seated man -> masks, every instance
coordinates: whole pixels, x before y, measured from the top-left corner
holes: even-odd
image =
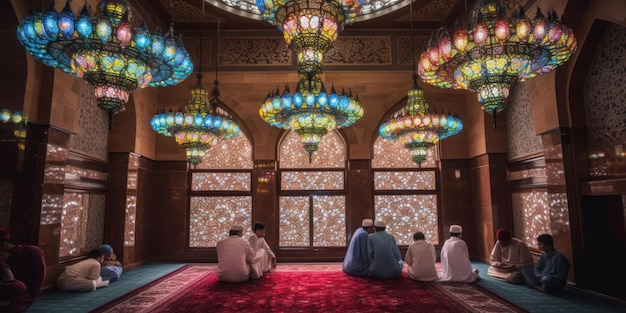
[[[442,247],[441,252],[442,275],[440,278],[440,282],[461,282],[470,283],[474,282],[479,278],[478,274],[478,270],[473,269],[470,262],[468,248],[465,242],[461,239],[462,235],[462,227],[459,225],[450,225],[450,238],[445,241]]]
[[[121,262],[119,262],[116,255],[113,251],[113,248],[108,244],[102,244],[98,249],[103,253],[104,257],[101,267],[100,274],[103,280],[108,280],[111,282],[117,281],[120,277],[123,271],[123,268]]]
[[[565,288],[567,284],[567,277],[570,266],[569,262],[565,256],[553,247],[553,237],[548,234],[541,234],[536,238],[538,242],[538,248],[543,251],[535,267],[529,267],[522,269],[522,274],[528,285],[543,292],[552,293],[559,291]]]
[[[218,263],[217,275],[220,281],[236,283],[259,278],[258,273],[262,272],[259,261],[248,240],[242,238],[243,226],[232,226],[229,231],[229,237],[225,239],[218,241],[216,248]]]
[[[256,256],[259,260],[259,267],[262,271],[260,273],[256,273],[256,276],[261,277],[265,271],[267,272],[276,267],[276,257],[275,255],[265,240],[265,228],[264,224],[260,223],[255,223],[253,227],[253,234],[249,237],[249,241],[252,248],[255,252]]]
[[[39,247],[32,245],[23,245],[15,244],[10,241],[10,234],[5,227],[0,226],[0,252],[4,261],[2,266],[4,278],[8,285],[3,286],[8,289],[0,290],[0,294],[8,298],[10,293],[14,294],[9,298],[9,304],[3,304],[2,309],[11,312],[22,312],[27,310],[32,304],[38,296],[46,274],[46,263],[44,253]],[[14,282],[11,282],[10,274],[14,277]]]
[[[487,273],[491,277],[515,284],[520,284],[524,283],[524,279],[521,273],[521,269],[533,265],[533,259],[525,243],[517,238],[513,238],[505,228],[501,228],[496,231],[497,241],[490,255],[490,266]]]
[[[416,232],[413,236],[414,242],[408,247],[405,258],[405,262],[408,266],[407,272],[411,279],[419,281],[434,281],[439,278],[435,266],[436,259],[437,257],[434,245],[425,241],[425,235],[421,232]]]
[[[367,245],[368,236],[373,225],[373,221],[370,219],[364,219],[360,228],[355,231],[351,239],[344,258],[343,265],[343,271],[347,274],[352,276],[363,277],[368,276],[369,269]]]
[[[64,291],[93,291],[98,288],[108,286],[109,282],[107,279],[103,281],[101,275],[100,277],[101,264],[104,259],[104,256],[100,250],[95,249],[89,252],[87,259],[66,267],[57,280],[57,286]]]
[[[378,219],[374,224],[376,231],[368,236],[368,247],[369,273],[373,278],[382,279],[393,279],[398,277],[401,275],[403,267],[403,261],[398,247],[395,238],[390,234],[385,231],[386,224]]]

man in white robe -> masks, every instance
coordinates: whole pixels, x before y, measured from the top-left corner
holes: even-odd
[[[460,282],[471,283],[476,281],[479,277],[478,270],[472,269],[469,257],[468,247],[465,242],[461,239],[462,229],[461,225],[450,225],[450,238],[444,242],[441,252],[442,275],[439,280],[442,282]]]
[[[407,271],[410,278],[417,281],[434,281],[439,278],[435,267],[436,257],[437,259],[436,252],[434,245],[425,241],[425,235],[421,232],[416,232],[413,236],[414,241],[408,248],[405,257],[405,262],[408,266]]]
[[[249,241],[252,248],[256,254],[255,258],[259,259],[259,268],[261,269],[261,273],[257,273],[258,276],[262,276],[264,272],[267,272],[276,267],[276,257],[275,255],[265,240],[265,228],[264,224],[260,223],[255,223],[253,227],[253,234],[249,237]]]
[[[513,238],[505,228],[501,228],[496,231],[496,236],[497,240],[491,253],[490,258],[490,266],[487,273],[491,277],[515,284],[521,284],[525,282],[524,278],[521,272],[522,269],[533,265],[533,259],[526,244],[517,238]]]
[[[103,281],[101,275],[100,277],[101,264],[104,259],[104,255],[101,251],[96,249],[91,251],[88,255],[88,259],[79,262],[66,267],[57,280],[57,286],[64,291],[93,291],[98,288],[108,286],[109,282],[107,279]]]
[[[248,281],[250,279],[258,279],[261,271],[259,260],[247,239],[243,238],[243,227],[239,226],[232,226],[229,231],[229,237],[217,242],[216,249],[218,260],[218,266],[217,275],[220,281],[236,283]]]

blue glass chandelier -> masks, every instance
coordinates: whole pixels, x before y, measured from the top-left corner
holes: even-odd
[[[190,92],[191,97],[184,109],[176,112],[171,111],[158,113],[151,119],[151,126],[153,130],[162,135],[167,136],[173,136],[178,144],[185,148],[188,162],[195,166],[199,164],[205,156],[207,151],[219,141],[236,137],[240,134],[240,127],[226,112],[211,104],[208,99],[208,91],[202,87],[201,83],[202,74],[199,72],[197,85]],[[219,92],[217,88],[218,82],[216,78],[212,101],[216,105],[218,101]]]
[[[328,93],[321,79],[323,57],[336,40],[339,32],[343,30],[344,26],[353,23],[361,8],[363,1],[323,0],[257,0],[257,5],[264,21],[277,27],[282,32],[287,44],[297,55],[299,81],[293,95],[287,85],[282,94],[278,89],[274,92],[270,91],[260,109],[260,116],[272,126],[292,130],[298,134],[311,161],[313,152],[317,151],[323,136],[335,128],[350,126],[362,117],[364,112],[358,97],[344,91],[338,94],[333,86]]]
[[[144,25],[132,30],[130,22],[131,12],[124,0],[105,0],[98,3],[96,16],[91,17],[85,5],[77,17],[71,10],[68,2],[61,12],[55,12],[53,1],[48,11],[41,10],[27,15],[17,28],[17,37],[30,55],[49,66],[57,68],[89,82],[95,87],[95,95],[99,106],[108,111],[111,116],[124,110],[124,106],[131,92],[140,88],[174,85],[187,78],[193,72],[193,65],[180,37],[175,39],[172,26],[165,35],[159,28],[151,35]]]

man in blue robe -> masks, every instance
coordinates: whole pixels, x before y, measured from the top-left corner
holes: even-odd
[[[538,248],[543,251],[535,267],[527,267],[522,269],[522,274],[526,282],[529,286],[546,293],[553,293],[561,290],[565,288],[567,284],[567,275],[571,265],[565,256],[553,247],[553,237],[548,234],[541,234],[536,238],[538,243]]]
[[[368,276],[369,269],[367,245],[368,236],[373,225],[372,219],[364,219],[362,222],[362,227],[355,231],[352,237],[343,262],[343,271],[347,274],[352,276],[363,277]]]
[[[398,247],[395,238],[390,234],[385,231],[387,225],[378,219],[374,224],[376,232],[368,236],[368,259],[370,263],[369,270],[371,277],[378,279],[393,279],[398,277],[401,275],[403,267],[403,261]]]

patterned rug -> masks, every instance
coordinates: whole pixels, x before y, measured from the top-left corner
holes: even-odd
[[[431,313],[446,312],[527,312],[475,284],[435,283],[415,282],[408,278],[405,271],[401,278],[385,281],[352,277],[344,274],[341,269],[341,264],[279,264],[277,268],[260,279],[240,284],[219,283],[215,274],[216,265],[188,265],[166,276],[129,293],[96,309],[91,312],[164,312],[289,312],[427,312]]]

